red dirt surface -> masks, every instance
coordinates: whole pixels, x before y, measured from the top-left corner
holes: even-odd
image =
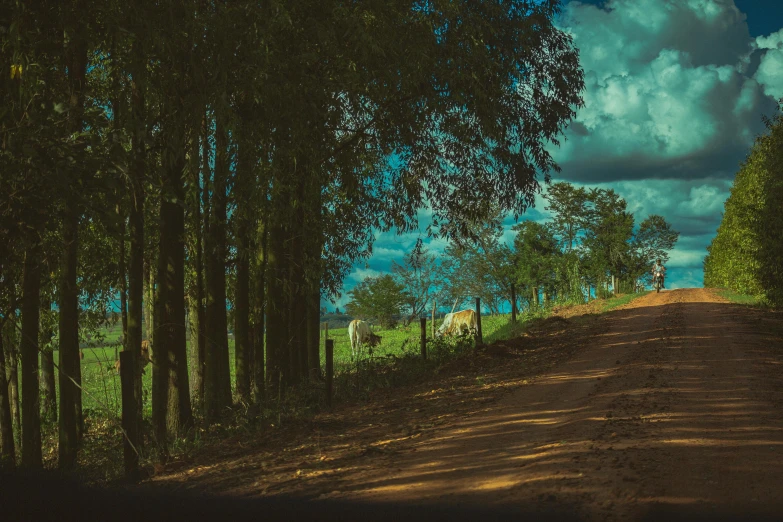
[[[243,440],[232,440],[175,470],[169,469],[149,481],[235,496],[294,494],[309,498],[332,498],[371,501],[460,503],[503,506],[570,506],[586,520],[622,520],[641,517],[655,506],[692,506],[718,514],[730,510],[749,514],[756,505],[760,513],[783,507],[783,357],[778,314],[730,304],[709,289],[685,289],[649,294],[602,316],[589,315],[590,306],[567,310],[537,326],[522,337],[486,347],[469,360],[447,369],[426,385],[381,393],[364,405],[344,404],[306,424]]]

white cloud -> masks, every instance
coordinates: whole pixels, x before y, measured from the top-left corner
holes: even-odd
[[[573,35],[585,72],[584,104],[568,132],[569,139],[558,149],[552,149],[555,159],[564,166],[563,174],[574,179],[634,179],[651,176],[650,168],[658,168],[660,176],[695,177],[701,175],[699,162],[682,165],[683,160],[701,155],[706,163],[715,162],[720,152],[734,154],[751,144],[754,133],[761,130],[760,115],[772,106],[764,92],[758,74],[755,79],[744,76],[755,44],[749,35],[744,16],[730,0],[609,0],[604,9],[574,1],[565,6],[559,25]],[[765,77],[782,71],[768,52],[766,69],[758,73]]]
[[[776,99],[783,98],[783,29],[766,37],[758,37],[755,42],[760,49],[767,49],[762,57],[757,71],[754,77],[763,86],[765,94]]]
[[[355,267],[353,271],[348,275],[347,279],[355,283],[359,283],[368,277],[377,277],[384,274],[385,272],[377,270],[371,268]]]

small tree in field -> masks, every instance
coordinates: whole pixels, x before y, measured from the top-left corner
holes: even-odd
[[[406,297],[406,308],[407,316],[405,323],[422,314],[430,303],[430,298],[437,292],[438,269],[436,258],[425,249],[415,249],[405,257],[402,264],[392,261],[392,271],[396,280],[404,289]]]
[[[394,326],[402,308],[408,303],[408,296],[403,287],[389,274],[373,278],[369,276],[348,292],[352,300],[345,307],[348,314],[359,319],[373,319],[386,328]]]

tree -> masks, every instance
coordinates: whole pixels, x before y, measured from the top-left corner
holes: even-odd
[[[627,211],[627,202],[611,189],[600,189],[592,188],[588,193],[587,227],[583,244],[589,250],[588,269],[598,280],[596,284],[608,277],[616,290],[615,280],[630,260],[630,242],[633,236],[634,219],[633,214]]]
[[[555,287],[556,265],[560,252],[552,229],[534,221],[524,221],[512,227],[517,233],[514,243],[514,262],[516,281],[524,288],[528,289],[531,304],[539,305],[539,291],[543,290],[546,295]]]
[[[345,307],[348,314],[356,318],[376,321],[384,327],[389,328],[395,325],[396,318],[409,299],[402,284],[399,283],[389,274],[376,277],[367,277],[348,292],[352,300]]]
[[[728,288],[737,292],[760,297],[775,306],[783,302],[783,277],[779,268],[779,262],[783,248],[783,237],[780,232],[783,220],[779,202],[783,196],[783,155],[780,151],[783,143],[783,114],[779,113],[765,121],[768,132],[757,137],[734,180],[717,233],[707,248],[708,253],[704,260],[704,285]]]
[[[567,182],[559,182],[549,185],[545,198],[548,204],[545,209],[553,213],[551,225],[553,232],[559,237],[566,247],[567,252],[573,250],[575,243],[587,224],[587,212],[588,194],[584,187],[577,188]]]
[[[22,466],[37,469],[43,466],[42,458],[40,416],[39,359],[38,343],[39,337],[41,272],[40,267],[41,262],[39,244],[33,244],[28,249],[25,256],[23,280],[21,359],[22,367]]]
[[[406,324],[423,313],[430,303],[431,296],[437,291],[438,275],[438,265],[435,256],[429,253],[426,248],[415,248],[403,260],[402,264],[392,261],[391,269],[397,282],[402,286],[408,299],[406,304],[408,315]]]
[[[674,247],[679,237],[679,232],[673,230],[670,224],[661,215],[650,215],[641,223],[632,240],[632,248],[635,255],[629,267],[629,273],[634,281],[643,276],[647,280],[651,280],[650,268],[656,259],[661,259],[665,264],[669,258],[669,253]]]

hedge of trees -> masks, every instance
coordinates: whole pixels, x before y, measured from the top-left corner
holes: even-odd
[[[426,202],[434,218],[428,232],[448,238],[471,238],[471,223],[486,219],[491,199],[505,212],[524,213],[538,186],[537,177],[558,168],[547,151],[582,104],[583,75],[571,37],[553,25],[560,1],[518,2],[345,2],[341,0],[203,1],[77,0],[66,2],[5,2],[0,9],[0,238],[0,311],[5,370],[0,373],[0,454],[4,463],[15,462],[8,379],[17,379],[16,353],[21,353],[21,464],[41,467],[39,380],[59,379],[59,467],[74,469],[85,426],[81,402],[79,343],[100,325],[113,298],[120,295],[124,348],[139,356],[142,339],[152,339],[154,445],[165,458],[167,444],[197,422],[216,423],[235,400],[256,401],[298,384],[318,367],[319,297],[334,295],[354,260],[369,255],[376,230],[408,231],[418,226],[417,212]],[[229,361],[227,334],[230,321],[235,330],[236,360]],[[194,333],[187,351],[186,317]],[[231,383],[230,364],[236,365],[236,383]],[[42,324],[55,335],[41,338]]]
[[[605,296],[612,292],[634,292],[638,286],[651,283],[651,265],[658,258],[666,262],[680,235],[661,215],[649,215],[637,225],[635,216],[627,210],[627,202],[612,189],[578,187],[566,182],[550,183],[544,197],[552,217],[544,222],[522,221],[512,228],[516,233],[512,245],[503,240],[505,213],[496,209],[490,220],[471,224],[474,241],[453,240],[440,257],[419,245],[400,262],[393,261],[391,274],[366,279],[349,292],[352,301],[345,307],[349,314],[388,326],[403,312],[409,319],[421,316],[433,304],[448,311],[457,306],[471,305],[476,296],[491,313],[495,313],[512,300],[512,287],[517,306],[539,306],[551,301],[582,303],[591,296]]]
[[[739,293],[756,296],[775,306],[783,305],[783,271],[781,261],[783,250],[783,162],[783,115],[779,112],[773,118],[765,120],[768,132],[757,137],[752,148],[736,176],[716,235],[708,247],[708,254],[704,260],[704,286],[727,288]]]

